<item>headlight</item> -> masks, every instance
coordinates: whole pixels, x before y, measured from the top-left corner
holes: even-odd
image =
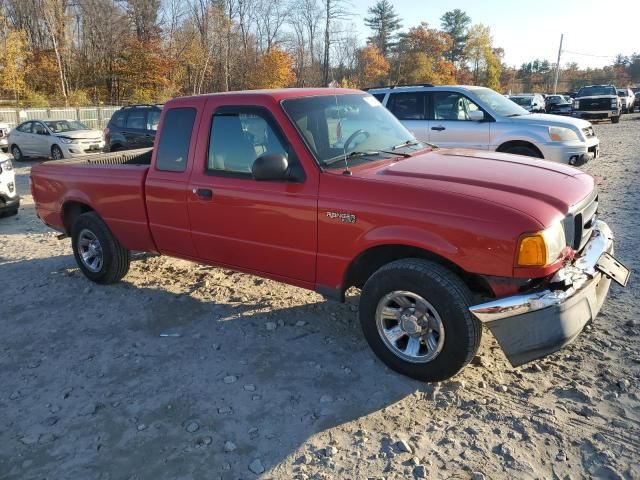
[[[615,99],[611,99],[611,106],[613,107],[617,107],[618,101]]]
[[[552,141],[579,141],[579,138],[575,131],[567,128],[559,127],[549,127],[549,136]]]
[[[12,163],[10,159],[7,159],[3,161],[0,161],[0,173],[3,171],[9,171],[13,169],[13,167]]]
[[[59,137],[62,142],[66,144],[80,143],[78,142],[80,141],[74,140],[69,138]]]
[[[542,267],[551,264],[561,256],[562,252],[566,245],[565,233],[561,223],[558,223],[542,231],[531,234],[526,234],[520,237],[518,244],[516,265],[523,267]]]

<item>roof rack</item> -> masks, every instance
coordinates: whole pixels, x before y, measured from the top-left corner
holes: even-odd
[[[434,87],[434,85],[429,83],[425,83],[421,84],[417,84],[397,85],[391,85],[375,87],[371,87],[362,89],[364,91],[380,89],[390,89],[408,87]]]
[[[147,107],[152,108],[159,107],[163,106],[163,104],[134,104],[130,105],[127,105],[120,108],[125,109],[132,108]]]

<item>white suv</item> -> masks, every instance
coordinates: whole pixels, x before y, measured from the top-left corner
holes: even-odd
[[[0,217],[3,216],[15,215],[18,211],[20,203],[20,198],[17,192],[15,178],[15,174],[10,156],[4,153],[0,152]]]
[[[376,88],[367,91],[382,103],[420,140],[432,143],[442,147],[487,150],[524,155],[575,165],[579,165],[599,155],[599,141],[590,122],[583,120],[538,113],[532,114],[502,95],[488,88],[472,86],[439,86],[423,85],[417,86]]]

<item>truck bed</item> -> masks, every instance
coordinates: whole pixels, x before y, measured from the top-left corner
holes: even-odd
[[[37,214],[46,224],[59,231],[70,233],[70,223],[64,219],[70,205],[78,205],[83,211],[95,210],[106,223],[117,238],[121,238],[125,247],[131,250],[154,251],[155,247],[148,226],[144,193],[146,176],[151,160],[152,149],[138,150],[91,155],[74,159],[44,162],[33,167],[31,174],[32,192],[37,208]]]

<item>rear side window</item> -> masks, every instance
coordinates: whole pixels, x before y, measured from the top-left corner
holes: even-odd
[[[31,133],[31,128],[32,122],[27,122],[17,127],[17,130],[24,133]]]
[[[133,110],[135,111],[130,111],[127,117],[126,123],[126,127],[132,129],[139,129],[143,130],[146,126],[146,118],[145,111],[141,110]]]
[[[113,114],[110,122],[112,126],[118,127],[121,128],[124,126],[124,112],[122,111],[118,111]]]
[[[383,102],[385,95],[384,93],[380,93],[376,94],[370,94],[375,98],[381,103]]]
[[[163,128],[157,149],[156,162],[156,169],[166,171],[181,172],[185,171],[187,164],[189,149],[196,113],[195,108],[174,108],[166,112],[164,119]]]
[[[151,130],[156,131],[159,123],[160,115],[160,111],[158,110],[151,110],[148,112],[147,119],[147,130]]]
[[[423,120],[426,118],[425,113],[425,94],[420,92],[404,92],[402,93],[395,93],[390,95],[389,102],[391,112],[400,120]]]

